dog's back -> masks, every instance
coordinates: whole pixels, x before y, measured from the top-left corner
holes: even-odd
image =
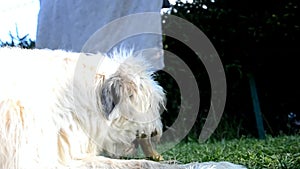
[[[16,48],[0,48],[0,76],[1,80],[0,85],[0,168],[10,169],[47,167],[51,168],[58,165],[57,151],[58,149],[56,145],[51,143],[56,143],[58,130],[54,124],[51,112],[51,107],[55,102],[55,93],[61,91],[55,91],[55,83],[59,81],[63,82],[66,77],[66,66],[61,67],[65,59],[72,56],[61,57],[62,51],[51,52],[51,56],[47,55],[48,50],[27,50]]]

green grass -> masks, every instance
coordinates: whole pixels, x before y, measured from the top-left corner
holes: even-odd
[[[177,145],[173,148],[167,151],[162,154],[166,160],[175,160],[179,161],[183,163],[195,162],[196,161],[200,162],[213,161],[227,161],[235,163],[244,165],[250,169],[263,168],[268,168],[273,169],[277,168],[288,169],[300,169],[300,136],[282,136],[274,138],[268,136],[266,140],[260,140],[252,138],[244,138],[218,142],[209,142],[202,144],[196,142],[182,143]]]

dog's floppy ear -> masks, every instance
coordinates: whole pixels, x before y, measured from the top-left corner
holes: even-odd
[[[119,103],[120,99],[119,89],[119,85],[114,79],[110,79],[104,84],[101,93],[101,101],[105,117],[109,120],[111,120],[117,118],[119,114],[118,113],[117,111],[113,111],[116,105]]]
[[[102,88],[101,95],[101,101],[105,117],[109,120],[112,120],[118,117],[119,117],[120,113],[119,107],[120,109],[119,103],[128,101],[128,100],[135,90],[136,86],[131,80],[126,77],[120,76],[115,76],[108,79],[107,80],[104,84]]]

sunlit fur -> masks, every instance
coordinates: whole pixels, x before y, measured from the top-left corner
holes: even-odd
[[[149,135],[154,131],[158,133],[157,138],[162,135],[162,126],[160,118],[160,108],[163,107],[165,96],[162,88],[153,80],[152,73],[148,71],[150,67],[141,57],[133,57],[133,52],[122,49],[113,53],[110,59],[106,58],[98,67],[88,63],[92,63],[102,56],[101,54],[92,55],[50,50],[29,50],[14,48],[1,48],[0,54],[0,169],[31,169],[54,168],[66,166],[81,167],[96,164],[101,168],[108,168],[107,163],[114,160],[98,156],[102,152],[117,157],[135,152],[133,142],[138,131]],[[157,163],[141,160],[130,161],[117,160],[110,168],[130,168],[141,165],[151,166],[159,165]]]

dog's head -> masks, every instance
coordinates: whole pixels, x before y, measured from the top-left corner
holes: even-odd
[[[102,112],[108,127],[107,134],[102,146],[110,155],[119,157],[125,155],[132,154],[138,144],[142,145],[145,155],[155,159],[158,154],[156,152],[151,145],[151,141],[155,137],[156,140],[160,138],[162,134],[162,125],[160,117],[160,112],[164,107],[165,99],[165,95],[163,90],[153,78],[153,74],[149,71],[149,66],[141,58],[129,57],[122,62],[115,73],[112,74],[109,78],[105,79],[102,85],[99,85],[98,91],[100,94],[98,100],[99,107],[102,107]]]

